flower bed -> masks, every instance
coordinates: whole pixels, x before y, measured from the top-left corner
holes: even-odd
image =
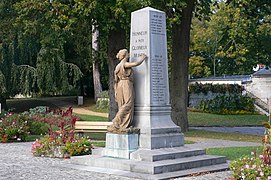
[[[0,142],[5,143],[5,142],[14,141],[26,141],[30,132],[29,131],[30,127],[29,126],[29,117],[22,114],[14,114],[10,112],[5,114],[0,118]]]
[[[266,128],[265,136],[263,139],[263,152],[259,155],[256,154],[256,151],[252,153],[253,157],[248,157],[241,158],[235,161],[231,161],[230,168],[233,172],[234,178],[239,180],[240,179],[267,180],[271,180],[271,127],[269,123],[264,123],[264,124]]]
[[[58,139],[53,139],[47,135],[39,140],[38,139],[34,142],[32,144],[32,152],[34,156],[46,157],[61,158],[68,158],[72,156],[83,155],[88,155],[92,153],[92,147],[91,143],[89,139],[83,137],[81,138],[74,138],[63,143],[60,136]]]
[[[71,156],[80,155],[84,155],[91,154],[91,150],[92,148],[90,140],[87,138],[82,137],[78,137],[74,132],[75,124],[78,118],[72,115],[72,108],[70,108],[66,111],[58,110],[48,111],[44,114],[35,114],[31,117],[37,122],[42,122],[48,124],[49,128],[49,131],[47,135],[43,137],[39,140],[37,139],[32,145],[32,152],[34,156],[40,156],[60,158],[67,158]]]
[[[19,114],[15,114],[11,113],[1,114],[0,119],[0,142],[5,143],[5,142],[20,141],[27,141],[29,133],[38,135],[45,134],[41,139],[37,139],[32,145],[32,152],[34,156],[43,156],[50,157],[67,158],[71,156],[91,154],[92,150],[92,146],[89,138],[79,137],[74,133],[75,123],[79,118],[73,115],[71,107],[65,111],[61,110],[51,110],[46,107],[41,106],[28,110],[30,111]]]

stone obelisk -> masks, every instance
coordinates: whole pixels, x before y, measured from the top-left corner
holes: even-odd
[[[143,53],[149,57],[141,66],[134,68],[134,72],[135,100],[135,111],[133,125],[134,126],[140,129],[139,147],[146,149],[153,149],[183,146],[184,142],[180,127],[176,126],[171,119],[171,110],[169,93],[168,72],[167,44],[166,25],[166,20],[165,13],[161,11],[148,7],[132,12],[131,25],[130,50],[130,57],[132,62],[134,60]]]

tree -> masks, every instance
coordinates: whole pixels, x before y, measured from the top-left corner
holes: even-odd
[[[205,63],[205,58],[204,58],[201,56],[193,56],[189,58],[189,73],[191,77],[190,76],[191,80],[193,78],[208,77],[210,74],[210,69]]]
[[[177,21],[172,24],[172,51],[171,74],[171,89],[170,93],[171,97],[172,109],[172,118],[175,123],[181,127],[184,132],[189,130],[188,129],[187,107],[188,97],[188,67],[189,53],[190,33],[191,23],[194,9],[196,1],[194,0],[186,0],[186,6],[182,9],[175,9],[179,13],[178,17],[180,17],[180,21]]]
[[[118,62],[116,55],[119,50],[127,47],[127,34],[129,34],[130,26],[129,27],[130,22],[130,18],[131,12],[135,10],[140,7],[140,2],[135,0],[130,1],[122,0],[117,1],[110,0],[106,1],[97,1],[96,4],[93,19],[97,22],[97,26],[99,29],[100,34],[104,33],[103,34],[104,39],[100,40],[106,42],[107,49],[107,53],[109,77],[109,94],[110,102],[109,119],[112,120],[115,116],[118,109],[117,105],[115,101],[114,84],[114,70]]]
[[[73,88],[81,77],[82,73],[78,67],[71,63],[65,62],[64,43],[65,45],[66,40],[71,34],[71,28],[77,18],[72,16],[72,4],[70,1],[64,2],[47,1],[45,2],[41,0],[31,1],[22,0],[16,4],[16,9],[18,13],[17,22],[17,26],[25,37],[26,36],[32,37],[34,36],[38,38],[41,47],[37,55],[37,60],[35,65],[36,69],[37,85],[41,94],[46,94],[53,95],[57,94],[61,95]]]
[[[101,80],[100,75],[101,77],[100,70],[100,63],[98,58],[99,44],[99,32],[97,28],[93,25],[92,26],[92,52],[93,64],[92,62],[93,69],[93,73],[94,91],[94,97],[95,101],[97,100],[98,96],[98,94],[102,92],[102,87]]]
[[[206,59],[206,64],[213,70],[212,74],[220,75],[247,74],[252,73],[252,67],[258,63],[269,64],[270,60],[270,53],[266,50],[270,47],[270,43],[265,43],[270,40],[270,31],[268,30],[270,26],[270,14],[270,3],[265,1],[258,2],[250,0],[249,1],[243,0],[239,1],[233,0],[231,1],[220,1],[217,5],[212,7],[212,14],[209,19],[201,19],[201,21],[194,20],[192,35],[192,55],[201,56]]]
[[[6,99],[9,95],[10,90],[12,86],[11,85],[12,74],[13,60],[12,52],[13,48],[13,40],[15,37],[15,33],[13,27],[14,18],[16,17],[16,13],[13,7],[13,6],[16,1],[14,0],[2,0],[0,3],[0,14],[1,18],[0,25],[0,103],[2,104],[2,108],[7,109],[6,103]]]

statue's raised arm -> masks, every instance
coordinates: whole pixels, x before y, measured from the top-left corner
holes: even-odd
[[[114,73],[115,84],[114,88],[115,92],[115,98],[118,105],[118,112],[115,117],[112,121],[113,125],[109,126],[108,129],[109,132],[119,133],[123,133],[131,131],[131,130],[130,126],[133,119],[134,107],[134,100],[135,96],[133,84],[133,72],[132,67],[138,66],[144,62],[147,58],[146,54],[142,54],[137,61],[133,62],[128,62],[129,56],[128,50],[127,49],[123,49],[118,52],[116,56],[119,60],[120,62],[116,67]]]

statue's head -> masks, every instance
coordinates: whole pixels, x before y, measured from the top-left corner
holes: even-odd
[[[119,50],[119,51],[116,56],[117,59],[121,60],[125,58],[128,58],[129,56],[128,50],[126,49],[123,49]]]

